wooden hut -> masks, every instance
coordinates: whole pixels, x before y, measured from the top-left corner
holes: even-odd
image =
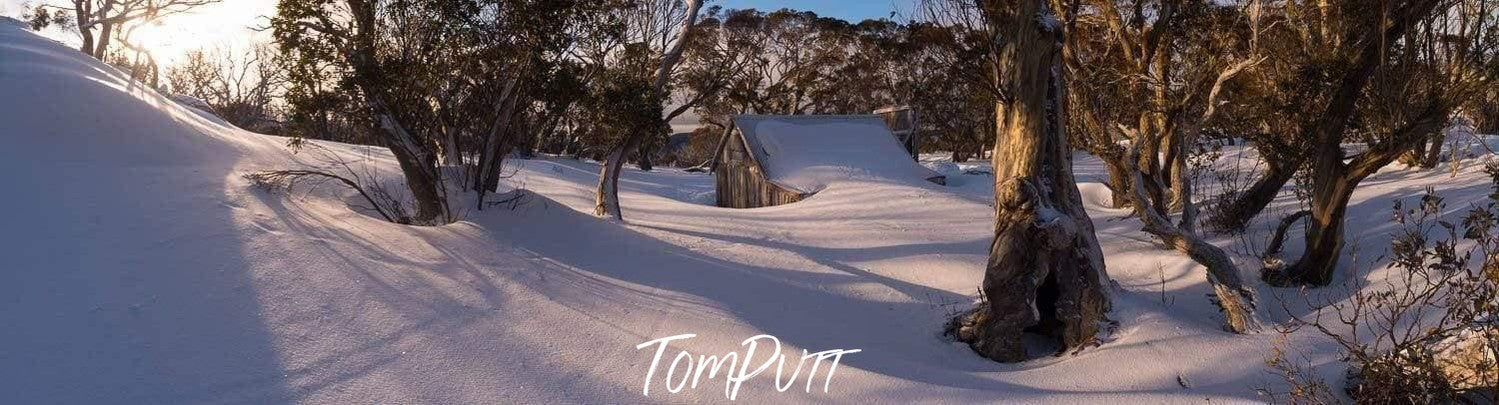
[[[917,133],[918,123],[916,112],[909,107],[902,106],[898,107],[890,107],[877,110],[873,113],[880,116],[900,143],[908,152],[913,160],[918,158],[920,143]]]
[[[914,162],[880,115],[804,115],[798,116],[742,115],[733,118],[719,147],[712,167],[716,180],[717,206],[733,208],[756,208],[797,202],[822,189],[829,182],[858,177],[945,183],[945,177]]]

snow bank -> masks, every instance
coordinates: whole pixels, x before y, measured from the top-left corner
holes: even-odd
[[[199,116],[216,124],[227,127],[232,127],[232,124],[212,112],[213,108],[205,101],[196,97],[180,94],[171,94],[168,97]]]
[[[253,134],[213,123],[75,51],[0,23],[0,211],[7,215],[0,242],[0,392],[16,403],[726,403],[722,376],[670,395],[658,370],[649,397],[640,396],[652,355],[635,345],[666,336],[697,334],[673,347],[699,355],[744,351],[739,342],[762,333],[777,336],[793,364],[802,350],[850,349],[824,393],[822,381],[780,392],[771,371],[743,385],[742,403],[1253,402],[1257,386],[1282,391],[1263,365],[1275,333],[1225,335],[1201,267],[1139,235],[1140,223],[1104,206],[1096,183],[1082,185],[1117,292],[1113,318],[1121,326],[1100,345],[1076,354],[1009,366],[990,362],[938,335],[949,315],[974,303],[993,229],[992,174],[963,174],[964,186],[937,188],[891,139],[864,134],[873,124],[765,122],[772,155],[788,159],[772,170],[809,188],[840,181],[807,201],[766,210],[731,210],[694,203],[713,178],[674,170],[624,171],[619,185],[628,225],[591,216],[598,165],[570,160],[518,160],[504,187],[524,187],[530,197],[520,208],[469,212],[468,221],[443,227],[394,226],[350,210],[344,194],[272,195],[253,189],[239,176],[247,171],[294,164],[282,138]],[[1388,204],[1433,184],[1456,212],[1489,193],[1480,163],[1466,162],[1454,179],[1445,171],[1382,170],[1354,193],[1347,238],[1365,251],[1361,269],[1389,243]],[[1305,330],[1288,338],[1325,377],[1341,377],[1336,346]],[[393,179],[397,165],[386,152],[346,145],[318,143]],[[1286,192],[1251,229],[1261,230],[1299,204]],[[1078,162],[1080,179],[1104,176],[1097,160]],[[1265,320],[1284,319],[1272,300],[1260,306]],[[1253,257],[1236,256],[1246,279],[1253,280]],[[1240,246],[1227,236],[1211,240],[1220,246]],[[1256,285],[1267,301],[1281,292]],[[1379,277],[1341,270],[1338,277]],[[958,164],[965,173],[982,163]]]
[[[27,23],[14,18],[4,16],[0,16],[0,24],[2,24],[20,28],[25,29],[29,27]]]
[[[90,57],[9,23],[0,23],[0,187],[0,211],[7,217],[0,233],[0,325],[0,389],[11,403],[172,403],[243,400],[263,403],[285,397],[280,390],[247,383],[281,376],[264,321],[259,318],[248,241],[256,234],[246,204],[239,168],[252,155],[266,165],[287,161],[279,139],[248,134],[211,123]]]
[[[919,183],[942,175],[916,163],[898,142],[880,117],[872,115],[855,116],[736,116],[736,124],[771,181],[804,193],[816,193],[831,183],[850,179],[896,181]]]
[[[102,162],[178,165],[208,159],[223,159],[243,154],[243,140],[230,135],[225,128],[207,121],[117,70],[85,55],[11,24],[0,24],[0,105],[6,119],[0,122],[7,144],[0,155],[25,154],[26,159],[60,163],[96,164]]]

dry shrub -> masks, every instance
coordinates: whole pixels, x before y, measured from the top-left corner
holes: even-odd
[[[1344,392],[1357,403],[1499,403],[1499,284],[1499,239],[1494,233],[1499,212],[1499,166],[1491,164],[1486,170],[1494,180],[1496,192],[1488,200],[1473,204],[1458,224],[1441,219],[1448,204],[1429,187],[1416,206],[1409,207],[1397,200],[1392,221],[1402,226],[1391,241],[1389,270],[1384,279],[1365,283],[1357,278],[1344,287],[1353,293],[1345,299],[1322,303],[1307,302],[1315,310],[1310,316],[1293,316],[1293,321],[1278,328],[1285,335],[1307,327],[1339,345],[1350,368]],[[1331,395],[1326,383],[1289,358],[1286,341],[1278,341],[1268,365],[1287,382],[1288,390],[1271,394],[1275,400],[1293,403],[1344,402],[1342,397]]]
[[[321,163],[300,169],[258,171],[242,175],[255,186],[264,190],[275,192],[291,192],[300,187],[315,189],[331,182],[342,185],[357,192],[369,205],[356,207],[377,213],[386,221],[403,224],[411,224],[413,219],[406,208],[407,203],[389,190],[368,165],[362,165],[363,170],[355,170],[354,163],[315,143],[304,142],[297,145],[298,149],[303,148],[312,148],[315,152],[314,159]]]

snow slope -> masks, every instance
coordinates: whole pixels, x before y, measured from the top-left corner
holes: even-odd
[[[517,208],[469,212],[466,221],[443,227],[410,227],[386,223],[349,209],[349,193],[334,189],[290,196],[260,192],[239,176],[248,171],[307,163],[305,154],[290,154],[283,139],[244,132],[209,121],[72,50],[5,24],[0,24],[0,170],[0,212],[8,213],[0,238],[0,390],[14,403],[561,403],[726,402],[722,378],[669,395],[658,370],[648,398],[641,393],[653,354],[635,345],[658,338],[693,332],[698,336],[671,344],[699,355],[743,351],[738,342],[758,334],[775,334],[787,352],[860,349],[844,358],[825,394],[818,385],[778,393],[769,374],[746,382],[737,401],[755,403],[1179,402],[1244,402],[1258,400],[1253,388],[1273,381],[1262,364],[1273,334],[1237,336],[1220,332],[1201,268],[1153,245],[1121,211],[1100,207],[1108,191],[1094,182],[1082,184],[1115,282],[1117,331],[1105,345],[1075,355],[1012,365],[994,364],[938,336],[943,321],[975,298],[992,226],[991,177],[951,172],[954,186],[855,179],[837,181],[801,203],[753,210],[724,209],[698,204],[691,197],[712,189],[712,177],[676,171],[624,172],[621,196],[627,223],[603,221],[590,215],[597,165],[569,160],[518,160],[506,187],[525,187],[530,198]],[[1376,250],[1392,226],[1383,219],[1389,200],[1434,184],[1457,209],[1487,193],[1478,171],[1469,165],[1451,179],[1445,173],[1387,170],[1368,180],[1355,197],[1350,239]],[[391,177],[395,164],[387,153],[357,146],[322,144]],[[1341,373],[1331,346],[1296,334],[1325,376]],[[1095,160],[1078,161],[1083,181],[1096,181],[1103,172]],[[1282,199],[1278,213],[1295,203]]]
[[[843,116],[789,116],[745,115],[735,117],[735,123],[771,181],[804,193],[816,193],[834,182],[850,179],[921,182],[941,175],[914,163],[880,117],[875,115]]]

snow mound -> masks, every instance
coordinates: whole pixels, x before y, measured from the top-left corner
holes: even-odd
[[[13,18],[4,16],[0,16],[0,24],[11,25],[25,29],[29,25],[24,22]]]
[[[922,162],[921,165],[944,176],[950,177],[952,176],[961,175],[963,172],[959,165],[950,161],[933,161],[929,162]]]
[[[242,155],[242,141],[221,125],[205,120],[116,69],[79,52],[37,35],[16,24],[0,24],[0,95],[0,110],[6,117],[0,124],[7,146],[0,155],[32,161],[55,163],[98,164],[105,161],[125,164],[144,163],[163,165],[176,165]]]
[[[892,180],[916,183],[943,176],[916,163],[896,140],[880,117],[873,115],[852,116],[741,116],[734,119],[749,148],[771,181],[803,193],[816,193],[831,183],[846,180]]]
[[[250,213],[250,188],[240,176],[244,164],[283,166],[287,158],[279,138],[256,135],[210,123],[114,68],[9,22],[0,23],[0,143],[1,212],[7,213],[6,226],[0,228],[0,297],[0,324],[11,325],[0,332],[0,388],[12,403],[178,403],[206,401],[285,402],[286,395],[264,384],[234,392],[224,386],[280,376],[257,309],[250,269],[265,262],[248,258],[260,213]]]
[[[205,101],[199,98],[187,95],[179,94],[171,94],[169,98],[201,117],[214,123],[227,127],[234,126],[232,124],[212,112],[214,108]]]

